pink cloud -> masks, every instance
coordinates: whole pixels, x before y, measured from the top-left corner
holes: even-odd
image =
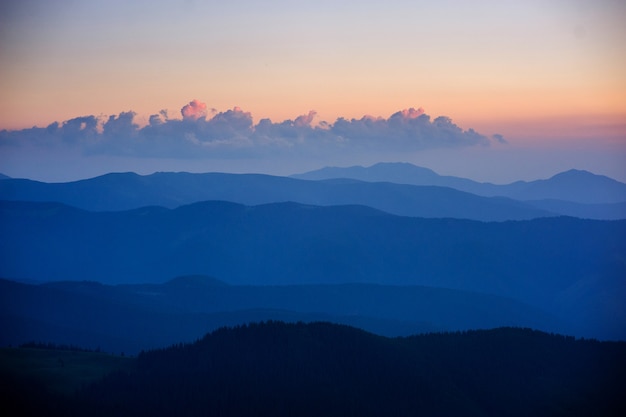
[[[317,114],[317,112],[313,110],[310,110],[308,114],[304,115],[301,115],[296,118],[293,123],[295,127],[301,127],[310,126],[310,125]]]
[[[369,115],[364,115],[361,119],[361,121],[375,122],[384,121],[386,120],[382,117],[380,116],[374,116],[367,114]]]
[[[422,115],[425,114],[425,110],[421,107],[417,109],[414,108],[404,109],[399,112],[398,112],[402,117],[404,119],[413,119],[417,118]]]
[[[188,104],[182,107],[181,112],[184,120],[195,120],[202,119],[206,118],[207,114],[207,107],[206,103],[201,102],[195,98]]]

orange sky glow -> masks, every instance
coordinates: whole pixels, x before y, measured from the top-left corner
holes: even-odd
[[[166,109],[170,118],[182,119],[181,108],[195,98],[207,106],[207,115],[238,107],[251,114],[255,124],[266,117],[277,123],[316,111],[313,123],[334,122],[339,118],[359,119],[366,115],[385,118],[402,109],[422,107],[432,118],[445,115],[464,130],[472,128],[484,135],[500,134],[516,146],[545,144],[562,146],[582,140],[626,149],[626,25],[626,3],[615,0],[535,0],[512,2],[444,0],[440,2],[393,0],[387,2],[322,0],[314,3],[279,0],[264,2],[183,1],[85,2],[31,0],[0,5],[0,130],[21,130],[90,115],[102,118],[134,110],[136,124],[147,125],[150,116]]]

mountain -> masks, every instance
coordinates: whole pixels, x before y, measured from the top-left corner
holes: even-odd
[[[337,205],[352,204],[365,205],[397,215],[434,218],[441,217],[464,218],[485,221],[519,220],[555,215],[550,212],[508,198],[485,198],[445,187],[418,186],[384,183],[371,183],[359,181],[310,181],[256,174],[220,174],[158,173],[146,176],[129,173],[109,174],[91,179],[67,183],[44,183],[22,179],[12,179],[0,182],[0,199],[18,201],[59,202],[88,210],[103,211],[124,210],[150,206],[161,206],[169,208],[206,200],[220,200],[249,205],[255,205],[288,201],[316,205]]]
[[[499,194],[520,200],[530,200],[553,199],[588,204],[611,203],[621,203],[626,202],[626,184],[614,180],[608,177],[594,174],[581,170],[571,170],[557,174],[548,179],[528,182],[522,182],[513,187],[516,183],[510,185],[511,190]]]
[[[233,416],[249,415],[266,416],[337,416],[426,415],[449,416],[622,416],[626,410],[626,403],[622,390],[626,383],[626,344],[581,340],[524,329],[508,328],[460,333],[423,335],[405,338],[389,339],[349,327],[326,323],[292,324],[269,322],[220,329],[191,344],[178,344],[169,348],[140,353],[130,371],[113,373],[101,381],[87,386],[72,397],[66,397],[65,415],[115,416],[185,416],[208,415]],[[27,397],[27,391],[6,399],[9,405]]]
[[[89,212],[55,203],[1,202],[0,207],[0,276],[11,279],[48,281],[69,280],[91,280],[106,283],[157,283],[179,275],[208,275],[239,285],[336,284],[352,282],[438,287],[491,294],[516,299],[576,325],[577,333],[605,338],[626,338],[626,315],[621,307],[626,295],[624,254],[626,250],[626,221],[596,221],[562,217],[498,223],[487,223],[456,219],[428,219],[393,216],[364,206],[321,207],[288,203],[248,206],[224,202],[202,202],[170,210],[158,206],[122,212]]]
[[[8,179],[12,178],[8,176],[1,173],[0,174],[0,180]]]
[[[560,200],[533,200],[524,202],[539,209],[551,212],[558,213],[569,216],[588,219],[607,220],[611,220],[626,219],[626,202],[601,204],[583,204]]]
[[[378,163],[369,167],[358,166],[344,167],[326,167],[316,170],[304,173],[291,175],[292,178],[311,180],[324,180],[340,178],[347,178],[370,182],[391,182],[401,184],[424,185],[436,185],[451,186],[445,181],[463,180],[462,178],[441,176],[434,171],[430,169],[413,165],[409,163],[399,163]],[[470,180],[465,180],[469,184],[475,183]]]
[[[82,281],[56,282],[34,286],[0,279],[0,321],[3,325],[0,345],[19,345],[33,340],[102,349],[108,352],[137,354],[140,350],[163,347],[183,341],[192,341],[204,334],[220,327],[270,319],[294,322],[326,321],[352,325],[384,336],[404,336],[423,332],[449,331],[506,326],[531,327],[548,331],[571,332],[575,330],[546,313],[513,299],[464,291],[416,286],[392,286],[365,284],[266,286],[234,286],[205,276],[185,276],[161,284],[119,285],[114,286]]]
[[[366,168],[359,166],[343,168],[331,167],[292,176],[294,178],[310,180],[325,180],[339,178],[346,178],[374,182],[390,182],[423,186],[430,185],[448,187],[482,196],[500,196],[512,198],[518,200],[561,200],[584,204],[594,204],[621,203],[626,202],[626,184],[617,181],[607,177],[580,170],[571,170],[557,174],[548,179],[527,182],[519,181],[505,185],[497,185],[489,183],[481,183],[458,177],[437,175],[434,171],[407,163],[380,163]]]

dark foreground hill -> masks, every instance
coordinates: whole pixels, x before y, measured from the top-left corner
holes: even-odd
[[[440,288],[372,285],[363,284],[270,286],[232,286],[207,277],[179,277],[164,284],[123,285],[111,286],[90,282],[58,282],[40,285],[28,285],[0,279],[0,346],[15,346],[32,341],[42,341],[101,350],[105,352],[136,354],[143,349],[161,348],[182,341],[189,342],[216,328],[256,321],[277,320],[292,322],[326,321],[352,325],[380,335],[399,336],[429,332],[517,326],[569,333],[575,330],[547,314],[518,301],[508,298]]]
[[[0,206],[0,276],[25,281],[91,280],[106,283],[158,283],[179,275],[200,274],[217,277],[233,284],[259,285],[365,283],[392,285],[416,285],[464,290],[514,298],[577,325],[577,336],[625,339],[626,321],[623,302],[626,297],[626,266],[623,255],[626,251],[626,221],[596,221],[571,218],[547,218],[516,222],[486,223],[464,220],[397,217],[361,206],[324,207],[306,206],[290,203],[249,207],[223,202],[205,202],[170,210],[155,207],[123,212],[93,213],[51,203],[2,202]]]
[[[449,416],[622,416],[626,411],[626,402],[622,390],[626,383],[626,344],[577,340],[525,329],[504,328],[463,333],[435,334],[395,339],[380,337],[353,328],[325,323],[293,324],[270,322],[219,330],[192,344],[180,344],[167,349],[142,353],[137,357],[135,369],[110,375],[101,382],[87,387],[65,403],[65,414],[100,416],[243,416],[403,416],[428,415]],[[19,395],[8,399],[9,404],[19,401]],[[33,407],[46,404],[27,404]]]

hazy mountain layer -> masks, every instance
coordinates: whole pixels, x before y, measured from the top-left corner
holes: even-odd
[[[220,174],[158,173],[146,176],[129,173],[106,175],[87,180],[65,183],[44,183],[21,179],[9,179],[0,181],[0,199],[18,201],[54,201],[94,211],[132,209],[153,205],[173,208],[183,205],[206,200],[221,200],[250,205],[290,201],[306,204],[325,205],[359,204],[368,206],[394,214],[408,216],[435,218],[464,218],[486,221],[500,221],[537,218],[556,214],[518,201],[505,198],[486,198],[444,187],[373,183],[357,181],[306,181],[289,178],[254,174]]]
[[[89,212],[53,203],[3,202],[0,206],[0,255],[0,276],[13,279],[49,281],[64,280],[95,280],[105,283],[162,282],[173,276],[189,274],[207,274],[238,284],[271,285],[363,282],[390,285],[418,285],[449,288],[511,297],[532,305],[576,325],[579,334],[625,339],[626,317],[622,307],[626,294],[626,266],[623,256],[626,251],[626,221],[596,221],[571,218],[549,218],[518,222],[486,223],[464,220],[397,217],[362,206],[319,207],[285,203],[250,207],[224,202],[199,203],[172,210],[155,207],[123,212]]]
[[[356,166],[343,168],[331,167],[292,176],[294,178],[314,180],[322,180],[338,178],[347,178],[373,182],[390,182],[425,186],[429,185],[449,187],[482,196],[503,196],[519,200],[561,200],[585,204],[621,203],[626,202],[626,184],[617,181],[607,177],[580,170],[572,170],[560,173],[550,178],[528,182],[520,181],[505,185],[499,185],[488,183],[481,183],[463,178],[448,176],[442,176],[429,169],[406,163],[381,163],[368,167]]]
[[[162,347],[182,341],[192,341],[207,332],[223,326],[270,319],[288,321],[328,321],[353,325],[384,336],[400,336],[426,332],[514,326],[534,328],[571,334],[575,329],[549,315],[513,299],[464,291],[412,286],[390,286],[359,284],[274,286],[229,286],[201,276],[179,278],[164,284],[125,285],[111,286],[90,282],[58,282],[42,285],[30,285],[0,280],[0,320],[3,324],[0,345],[17,345],[31,341],[42,341],[100,349],[110,352],[138,353],[142,349]]]
[[[569,216],[581,218],[603,220],[613,220],[626,219],[626,202],[618,203],[594,204],[584,204],[560,200],[533,200],[524,202],[539,209],[540,209]]]

